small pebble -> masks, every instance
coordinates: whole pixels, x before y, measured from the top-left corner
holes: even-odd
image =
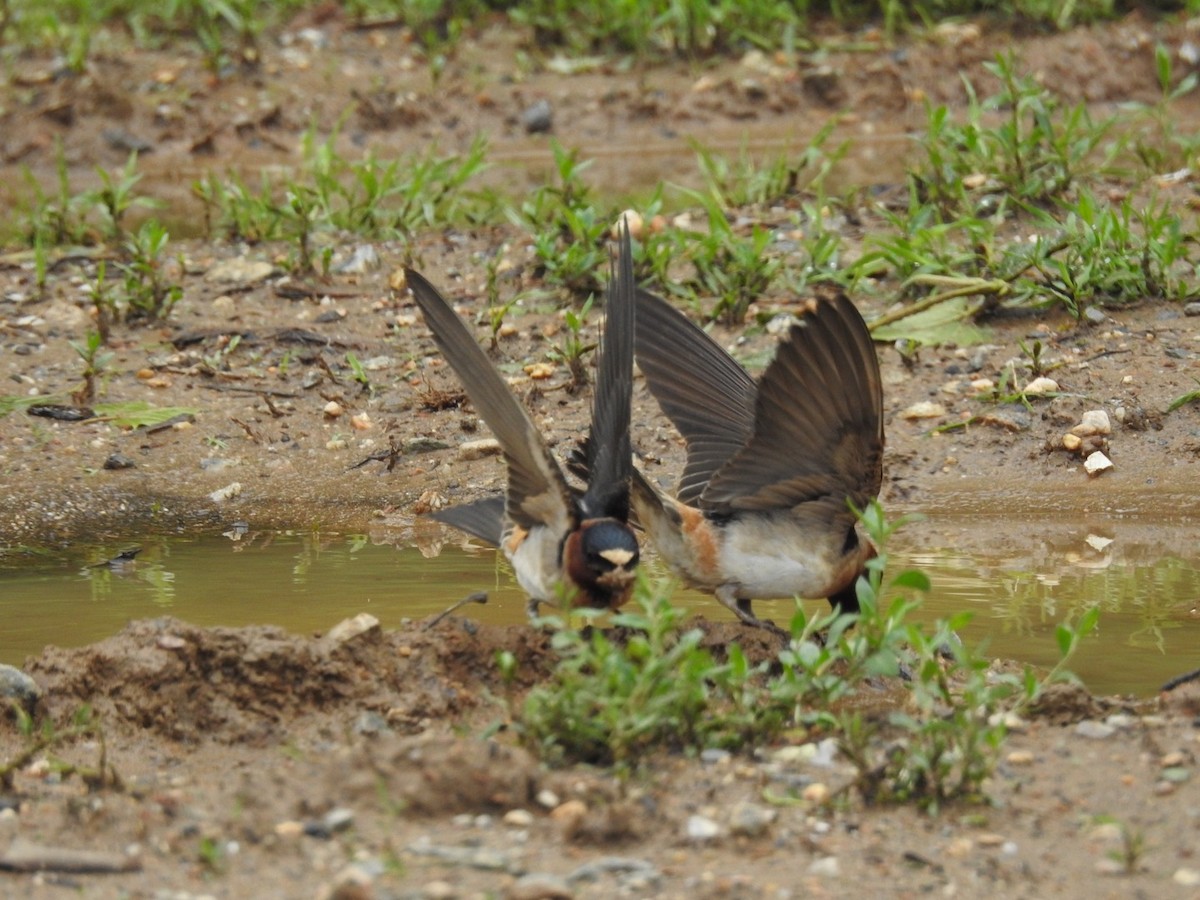
[[[1044,395],[1052,393],[1057,393],[1059,390],[1059,384],[1054,380],[1045,376],[1041,376],[1030,381],[1025,387],[1023,391],[1026,395]]]
[[[343,644],[363,634],[380,629],[380,621],[372,615],[367,613],[360,613],[353,617],[342,620],[331,628],[326,634],[326,639],[333,643]]]
[[[332,834],[349,828],[353,824],[354,816],[353,811],[347,808],[341,807],[336,807],[328,812],[322,819],[322,823]]]
[[[1091,720],[1085,720],[1078,723],[1075,727],[1075,735],[1100,740],[1110,738],[1117,730],[1114,726],[1104,723]]]
[[[901,412],[901,417],[910,420],[929,418],[936,418],[946,415],[946,410],[943,405],[930,401],[923,401],[911,405]]]
[[[336,401],[331,400],[325,404],[323,411],[325,416],[331,418],[337,418],[344,414],[344,408]]]
[[[610,236],[614,241],[620,238],[620,225],[623,219],[632,239],[640,239],[644,231],[644,219],[640,213],[632,209],[627,209],[620,214],[610,230]]]
[[[1094,477],[1113,467],[1111,460],[1102,451],[1095,451],[1088,456],[1084,463],[1084,467],[1088,475]]]
[[[970,854],[974,847],[974,843],[970,838],[960,837],[951,841],[946,850],[946,855],[958,859],[964,858]]]
[[[1182,867],[1173,872],[1172,879],[1176,884],[1187,887],[1191,887],[1200,886],[1200,870]]]
[[[564,802],[552,810],[549,815],[551,819],[560,825],[568,832],[572,831],[582,822],[588,811],[588,807],[582,800],[573,799]]]
[[[830,793],[828,786],[820,782],[816,782],[805,787],[802,793],[803,799],[807,802],[816,805],[823,804],[829,799]]]
[[[208,495],[210,500],[217,503],[223,502],[233,498],[239,496],[242,490],[242,485],[238,482],[233,482],[226,486],[212,492]]]
[[[753,803],[743,801],[735,804],[731,810],[729,823],[731,832],[736,835],[748,837],[758,837],[764,834],[775,820],[778,814],[776,810]]]
[[[1095,870],[1098,874],[1107,875],[1121,875],[1125,873],[1125,867],[1123,863],[1110,857],[1106,857],[1095,862]]]
[[[507,811],[503,817],[503,822],[508,825],[518,827],[528,827],[532,825],[534,821],[533,814],[524,809],[517,808]]]
[[[20,704],[27,712],[32,713],[43,692],[34,680],[28,675],[19,669],[7,664],[0,664],[0,697],[10,698]]]
[[[536,101],[524,110],[521,115],[521,123],[528,134],[551,132],[553,125],[553,109],[550,103],[544,98]]]
[[[719,748],[707,748],[701,752],[700,757],[701,762],[711,765],[715,765],[728,763],[731,758],[730,752]]]
[[[1032,764],[1034,760],[1034,756],[1032,752],[1024,750],[1012,751],[1007,757],[1007,762],[1012,765],[1028,766]]]
[[[489,456],[497,455],[502,451],[498,440],[494,438],[485,438],[477,440],[465,442],[459,446],[458,455],[459,460],[474,460]]]
[[[1107,435],[1111,434],[1111,424],[1107,413],[1103,410],[1090,410],[1083,414],[1079,425],[1072,429],[1073,433],[1081,436],[1085,436],[1094,434]]]
[[[559,806],[561,801],[558,795],[553,791],[549,789],[541,789],[536,796],[536,802],[541,806],[546,809],[552,810]]]
[[[1185,765],[1187,761],[1185,754],[1179,751],[1174,751],[1164,755],[1159,764],[1164,768],[1176,767]]]
[[[575,894],[565,879],[548,873],[529,873],[521,877],[510,887],[505,895],[508,900],[572,900]]]
[[[814,861],[809,865],[808,870],[809,874],[825,877],[836,877],[840,876],[840,865],[837,857],[829,856]]]
[[[275,834],[280,837],[290,839],[300,837],[304,832],[304,826],[302,822],[291,820],[281,822],[277,823],[274,827]]]
[[[694,841],[709,841],[721,836],[721,826],[713,820],[704,816],[694,815],[688,818],[685,830],[687,838]]]

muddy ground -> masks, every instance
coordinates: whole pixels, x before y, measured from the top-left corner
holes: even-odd
[[[843,788],[846,765],[787,745],[698,761],[663,755],[624,787],[602,770],[546,771],[501,733],[484,743],[476,735],[505,718],[493,652],[513,650],[528,686],[553,662],[546,638],[520,623],[503,629],[450,618],[435,628],[305,638],[274,629],[204,630],[171,620],[137,623],[102,644],[75,650],[49,648],[24,666],[45,692],[43,711],[63,728],[82,703],[91,703],[102,729],[104,758],[95,734],[34,754],[0,798],[0,840],[127,854],[135,872],[0,874],[0,892],[13,896],[252,897],[442,897],[1075,896],[1200,896],[1196,702],[1180,696],[1138,703],[1073,694],[1008,738],[987,806],[952,807],[934,819],[910,809],[865,808],[852,794],[832,805],[771,800],[814,784]],[[497,459],[461,460],[457,445],[482,436],[470,408],[432,409],[434,396],[454,388],[408,298],[389,284],[404,248],[377,243],[380,266],[320,283],[285,275],[286,247],[205,242],[181,241],[183,298],[165,324],[115,328],[97,402],[144,401],[194,410],[185,421],[157,431],[11,415],[0,418],[1,534],[9,551],[163,531],[267,526],[402,530],[433,503],[474,498],[502,482]],[[483,129],[503,166],[498,181],[541,183],[549,157],[545,135],[527,135],[519,117],[538,98],[552,102],[554,135],[598,160],[593,181],[631,191],[693,166],[686,139],[800,141],[839,109],[867,148],[838,177],[890,171],[903,140],[870,144],[869,135],[897,136],[924,120],[921,98],[961,105],[960,70],[982,79],[981,64],[1012,37],[958,30],[912,44],[764,66],[758,58],[625,71],[615,65],[573,76],[518,66],[512,35],[492,28],[468,41],[435,87],[420,52],[397,30],[354,31],[336,19],[298,22],[265,45],[261,70],[213,78],[194,51],[100,52],[83,78],[56,78],[53,60],[29,58],[12,72],[0,108],[5,191],[20,183],[22,165],[50,183],[54,140],[62,141],[77,188],[90,183],[93,165],[120,167],[132,138],[145,143],[143,188],[169,201],[163,217],[178,235],[199,221],[189,183],[209,168],[296,164],[298,136],[313,121],[328,130],[348,108],[343,146],[399,153],[429,144],[461,150]],[[1177,304],[1149,302],[1080,322],[1060,314],[990,320],[990,343],[965,350],[923,348],[912,366],[881,344],[888,448],[883,499],[892,510],[1116,511],[1189,518],[1200,482],[1200,407],[1165,408],[1200,379],[1200,323]],[[8,394],[70,394],[80,386],[80,361],[70,346],[90,329],[84,285],[94,278],[93,258],[63,259],[39,299],[27,258],[0,261],[0,358]],[[1135,20],[1016,43],[1027,64],[1067,96],[1104,108],[1157,97],[1152,52],[1156,39],[1178,50],[1189,31]],[[503,299],[536,285],[528,235],[512,226],[419,235],[413,248],[421,266],[467,314],[481,311],[487,257],[504,256]],[[586,419],[587,393],[568,394],[561,368],[544,381],[523,380],[524,364],[544,360],[562,321],[546,307],[523,305],[494,355],[554,441],[569,441]],[[1063,397],[1001,408],[972,395],[971,380],[994,379],[1033,337],[1044,343]],[[635,444],[650,474],[669,484],[683,457],[678,441],[641,387],[635,400]],[[1078,456],[1047,449],[1092,409],[1109,413],[1111,470],[1089,479]],[[720,340],[760,364],[774,338],[717,327]],[[869,318],[891,304],[884,286],[855,298]],[[30,742],[1,724],[0,755],[11,760]],[[866,206],[844,232],[853,245],[879,217]],[[707,626],[713,647],[747,636],[725,624]],[[941,416],[909,420],[904,413],[923,400],[942,404]],[[784,228],[789,210],[753,210],[752,219]],[[756,312],[786,310],[797,298],[770,294]],[[346,353],[364,361],[371,389],[355,382]],[[975,416],[968,429],[937,435],[930,428]],[[349,260],[359,241],[339,240],[335,261]],[[1196,99],[1184,98],[1176,114],[1197,122]],[[61,771],[60,761],[109,774]],[[1187,180],[1162,189],[1192,194]],[[354,465],[394,447],[389,459]]]

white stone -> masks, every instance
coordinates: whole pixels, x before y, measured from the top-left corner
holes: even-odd
[[[237,496],[241,494],[242,488],[241,482],[234,482],[224,487],[214,491],[209,494],[209,499],[215,502],[219,503]]]
[[[498,455],[501,451],[499,441],[494,438],[487,438],[478,440],[466,442],[459,446],[458,457],[462,460],[473,460],[482,458],[486,456]]]
[[[618,217],[611,227],[610,235],[613,240],[618,240],[620,236],[620,223],[624,220],[632,238],[637,239],[642,236],[644,229],[644,218],[638,211],[631,209],[625,209]]]
[[[921,401],[910,406],[901,412],[901,417],[909,420],[941,417],[947,414],[945,407],[941,404],[930,401]]]
[[[721,826],[713,820],[704,816],[694,815],[688,818],[686,825],[686,836],[690,839],[696,841],[709,841],[721,836]]]
[[[366,633],[380,628],[380,621],[372,615],[367,613],[359,613],[358,615],[340,621],[327,632],[326,638],[335,643],[344,643]]]
[[[528,827],[532,825],[534,821],[534,816],[527,810],[518,808],[507,811],[502,819],[505,824],[517,827]]]
[[[1173,872],[1172,880],[1177,884],[1187,887],[1194,887],[1200,885],[1200,870],[1182,867]]]
[[[840,874],[840,866],[837,857],[829,856],[814,861],[808,868],[809,873],[814,875],[826,877],[838,877]]]
[[[1111,434],[1111,425],[1107,412],[1103,410],[1089,410],[1082,415],[1080,425],[1072,430],[1081,435],[1092,434],[1107,435]]]
[[[1053,393],[1059,392],[1059,384],[1054,380],[1045,376],[1041,376],[1030,381],[1024,388],[1023,393],[1030,395],[1043,395]]]
[[[1095,451],[1085,459],[1084,466],[1089,476],[1095,476],[1114,466],[1110,459],[1101,451]]]

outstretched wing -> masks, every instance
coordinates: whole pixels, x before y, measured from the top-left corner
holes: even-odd
[[[713,475],[745,446],[753,433],[756,386],[750,375],[712,338],[667,301],[644,290],[639,290],[635,348],[638,364],[655,399],[687,442],[687,460],[676,494],[681,502],[695,504]]]
[[[845,514],[847,497],[861,509],[881,489],[883,448],[882,385],[876,353],[867,326],[851,301],[840,293],[827,301],[810,301],[799,322],[792,325],[758,385],[753,438],[712,479],[701,498],[701,506],[714,511],[786,509],[817,502],[830,517]]]
[[[458,375],[475,408],[500,443],[506,460],[508,480],[505,510],[510,520],[526,529],[539,525],[549,525],[556,533],[565,534],[577,525],[575,510],[564,478],[536,427],[462,321],[447,302],[422,275],[409,268],[407,273],[408,284],[442,353]]]
[[[506,500],[505,496],[496,496],[432,512],[431,518],[470,534],[495,547],[500,547],[503,538],[504,516]]]
[[[630,431],[636,283],[633,271],[631,241],[626,223],[622,221],[620,229],[619,258],[615,265],[610,264],[610,276],[605,309],[605,324],[600,346],[600,358],[593,399],[592,420],[585,448],[588,472],[587,487],[582,503],[586,517],[611,517],[625,522],[629,515],[629,480],[633,469]]]

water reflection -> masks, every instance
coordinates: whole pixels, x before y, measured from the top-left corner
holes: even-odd
[[[460,614],[500,624],[523,621],[524,599],[501,556],[439,529],[408,526],[352,536],[313,532],[257,532],[244,526],[220,536],[145,540],[133,565],[104,565],[122,547],[94,547],[73,558],[0,561],[0,661],[18,665],[47,644],[81,645],[117,632],[129,620],[168,614],[202,625],[278,624],[298,633],[319,633],[343,618],[368,610],[388,628],[436,613],[477,590],[489,592],[488,605],[466,607]],[[927,620],[970,609],[975,618],[962,637],[985,642],[989,653],[1045,666],[1057,661],[1054,626],[1098,603],[1102,610],[1098,633],[1087,641],[1073,668],[1095,691],[1149,694],[1169,678],[1200,663],[1200,562],[1196,527],[1124,522],[1065,527],[1049,523],[1015,532],[1009,523],[937,519],[909,527],[893,550],[894,571],[917,565],[932,577],[933,591],[919,614]],[[707,595],[680,590],[676,601],[703,615],[724,620],[730,615]],[[790,618],[791,601],[758,602],[755,609],[781,622]],[[646,565],[651,574],[663,575],[651,557]]]

